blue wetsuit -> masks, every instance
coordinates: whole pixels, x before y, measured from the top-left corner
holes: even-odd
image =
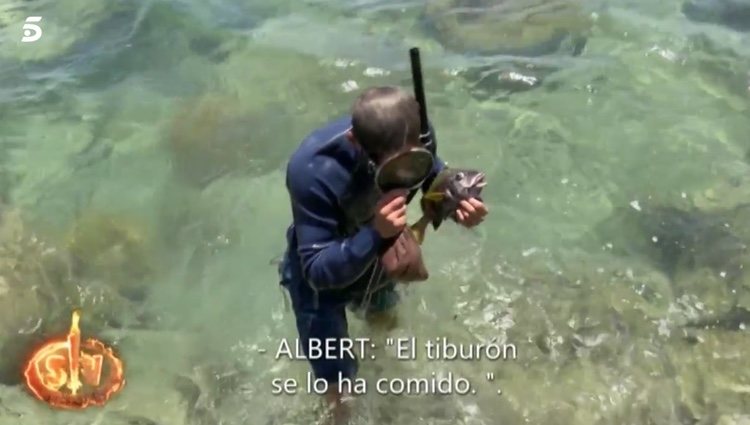
[[[394,282],[372,282],[382,289],[365,296],[382,248],[387,241],[383,240],[371,224],[374,208],[380,196],[374,182],[374,172],[365,154],[345,137],[351,126],[351,117],[347,116],[330,123],[307,136],[291,157],[287,167],[286,185],[290,196],[294,221],[287,231],[288,246],[279,270],[282,285],[289,291],[301,344],[304,352],[310,339],[345,338],[349,336],[345,307],[363,307],[371,311],[382,311],[392,307],[399,301]],[[350,378],[357,372],[356,360],[347,358],[310,360],[315,376],[335,383],[339,373]],[[436,155],[435,167],[421,189],[425,190],[445,165]],[[434,129],[432,129],[433,154],[436,144]],[[369,301],[367,306],[361,306],[363,299]]]

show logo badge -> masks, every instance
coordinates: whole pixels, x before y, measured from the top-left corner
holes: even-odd
[[[121,390],[125,383],[123,362],[114,352],[112,348],[95,338],[91,338],[81,341],[81,332],[79,326],[81,311],[75,310],[72,315],[72,321],[68,334],[62,337],[50,339],[33,352],[23,368],[26,386],[33,396],[54,408],[65,409],[81,409],[91,406],[102,406],[116,393]]]
[[[43,33],[42,28],[36,24],[42,20],[42,17],[38,16],[31,16],[26,18],[25,22],[22,28],[23,30],[23,36],[20,41],[26,43],[38,41],[41,37]]]

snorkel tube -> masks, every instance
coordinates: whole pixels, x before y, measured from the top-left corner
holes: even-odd
[[[412,78],[415,98],[420,106],[420,119],[421,123],[420,136],[420,140],[425,147],[432,151],[433,155],[436,153],[434,148],[427,115],[427,109],[423,81],[421,62],[419,49],[414,47],[409,50],[411,63]]]
[[[436,146],[431,133],[427,114],[427,110],[423,79],[419,47],[414,47],[409,50],[410,56],[412,76],[412,80],[415,98],[419,105],[421,126],[420,131],[420,141],[425,149],[431,152],[434,158],[436,155]],[[418,190],[412,190],[407,197],[407,203],[410,203],[413,198],[417,194]]]

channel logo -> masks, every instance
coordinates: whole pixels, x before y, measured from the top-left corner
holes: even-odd
[[[21,40],[23,42],[33,42],[37,41],[41,38],[42,34],[42,28],[35,23],[42,21],[42,17],[38,16],[31,16],[26,18],[25,23],[23,26],[23,36]]]

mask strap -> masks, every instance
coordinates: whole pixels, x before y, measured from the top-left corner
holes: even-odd
[[[423,146],[427,147],[432,145],[433,143],[431,132],[428,130],[426,133],[420,134],[419,138]]]

